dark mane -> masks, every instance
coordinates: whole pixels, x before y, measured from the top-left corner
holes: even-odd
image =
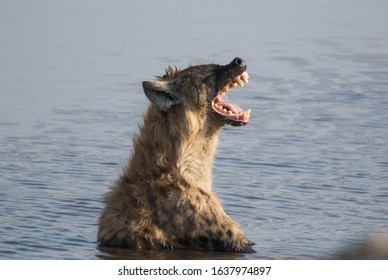
[[[181,71],[181,69],[176,67],[176,65],[173,69],[171,66],[167,66],[169,67],[164,70],[166,71],[165,75],[161,76],[156,76],[156,78],[163,80],[167,80],[171,79]]]

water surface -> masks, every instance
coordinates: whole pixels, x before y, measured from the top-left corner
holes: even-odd
[[[0,197],[0,259],[207,259],[308,259],[325,258],[366,235],[388,231],[388,36],[388,4],[384,1],[296,1],[279,4],[272,1],[214,2],[203,1],[163,3],[115,1],[67,1],[62,3],[41,0],[37,1],[9,1],[0,3]],[[230,92],[229,99],[238,102],[244,109],[252,108],[251,123],[244,127],[226,127],[221,134],[214,169],[214,189],[228,214],[241,224],[247,236],[257,244],[255,254],[227,254],[219,252],[175,251],[153,251],[141,252],[125,249],[100,248],[96,242],[97,220],[103,205],[103,195],[118,176],[131,151],[131,137],[137,131],[148,102],[141,90],[141,81],[161,74],[168,65],[183,67],[192,64],[213,62],[225,64],[237,56],[243,57],[247,63],[251,81],[246,87]]]

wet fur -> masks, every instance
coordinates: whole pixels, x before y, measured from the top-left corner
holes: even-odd
[[[150,249],[161,249],[180,248],[248,252],[253,252],[252,243],[246,238],[238,225],[224,212],[220,203],[211,189],[213,160],[220,128],[225,124],[211,115],[208,104],[211,86],[217,87],[216,77],[211,75],[215,66],[206,67],[190,67],[184,71],[168,68],[166,74],[158,79],[152,87],[171,95],[167,99],[160,99],[160,95],[148,94],[147,85],[142,83],[147,95],[152,102],[146,114],[138,135],[134,137],[133,153],[122,174],[106,197],[106,205],[100,217],[98,239],[104,245]],[[206,74],[212,79],[208,84],[199,83]]]

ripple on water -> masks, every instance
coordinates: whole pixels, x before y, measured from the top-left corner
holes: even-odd
[[[239,32],[240,42],[245,41],[244,54],[249,65],[250,84],[229,96],[244,108],[253,108],[250,123],[247,127],[228,127],[222,131],[214,167],[214,190],[222,202],[227,213],[240,223],[246,234],[256,245],[257,253],[249,255],[178,250],[174,251],[145,251],[99,247],[96,241],[97,221],[103,205],[103,195],[116,179],[131,152],[131,139],[137,130],[147,103],[141,88],[141,80],[151,78],[170,63],[182,68],[188,63],[198,61],[228,62],[235,49],[228,36],[217,38],[217,46],[230,46],[208,52],[213,40],[191,38],[194,25],[173,25],[176,30],[185,29],[179,40],[190,39],[187,48],[175,48],[172,57],[159,53],[171,48],[165,44],[154,44],[148,29],[125,30],[131,40],[122,38],[123,32],[104,32],[104,26],[120,31],[128,19],[126,10],[145,7],[142,1],[119,7],[108,5],[100,8],[110,9],[119,21],[92,15],[98,10],[89,10],[91,26],[68,32],[57,32],[58,27],[66,31],[72,12],[64,7],[45,5],[46,14],[32,13],[25,19],[21,5],[18,13],[11,13],[4,20],[8,32],[19,34],[18,40],[3,47],[2,66],[10,71],[0,77],[0,224],[0,259],[249,259],[295,259],[326,258],[341,244],[350,244],[368,233],[379,232],[388,228],[387,192],[388,166],[388,101],[387,78],[388,70],[387,38],[379,37],[379,24],[387,22],[387,17],[377,17],[362,21],[350,12],[356,7],[348,2],[346,19],[333,17],[331,22],[314,20],[315,28],[299,28],[312,25],[306,19],[312,17],[300,17],[289,26],[299,32],[277,32],[271,24],[272,17],[257,17],[256,5],[248,8],[245,19],[251,26],[269,26],[263,29],[257,28],[256,34]],[[215,19],[227,29],[239,26],[233,19],[227,22]],[[63,14],[52,25],[47,15],[55,15],[57,10]],[[26,37],[20,33],[28,22],[32,33]],[[74,45],[81,48],[62,48],[64,40]],[[208,21],[196,21],[195,27],[207,27]],[[169,23],[161,21],[160,28],[168,29]],[[34,1],[34,7],[42,7],[43,1]],[[289,19],[289,12],[276,17]],[[272,10],[261,3],[261,11]],[[50,47],[44,42],[50,33]],[[312,8],[307,6],[302,12],[310,13]],[[92,43],[98,47],[82,49]],[[333,26],[334,36],[327,30]],[[112,51],[108,48],[126,48]]]

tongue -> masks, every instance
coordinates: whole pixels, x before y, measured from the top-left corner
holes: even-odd
[[[216,104],[220,105],[225,108],[233,112],[234,113],[240,114],[243,113],[243,110],[237,105],[233,103],[227,102],[219,102]]]

